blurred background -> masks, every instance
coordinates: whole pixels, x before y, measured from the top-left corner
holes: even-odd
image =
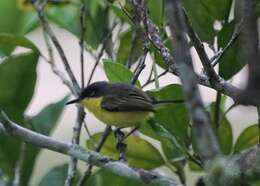
[[[32,116],[40,112],[46,106],[50,104],[61,100],[66,96],[70,96],[69,100],[73,98],[68,89],[52,71],[50,65],[40,56],[37,68],[37,79],[33,97],[26,111],[26,115]],[[51,26],[54,32],[62,46],[77,80],[80,81],[80,53],[79,38],[67,30],[60,27],[52,23]],[[249,126],[257,123],[257,112],[254,107],[246,106],[237,106],[228,112],[227,117],[231,124],[233,132],[233,143],[242,131]],[[69,162],[69,157],[44,149],[37,158],[36,164],[33,170],[32,178],[30,181],[30,185],[34,186],[38,184],[42,177],[52,168],[57,165],[61,165]],[[65,142],[70,142],[72,137],[72,129],[76,120],[76,108],[73,104],[65,107],[63,113],[58,122],[57,126],[50,136],[56,139]],[[42,29],[38,27],[31,32],[25,34],[25,37],[32,41],[38,48],[43,56],[48,57],[48,53],[43,36]],[[85,120],[91,134],[104,130],[105,126],[91,114],[87,112]],[[247,67],[244,67],[229,80],[234,85],[240,88],[245,87],[247,79]],[[201,94],[205,105],[207,106],[216,100],[216,92],[210,89],[200,86]],[[85,51],[84,53],[85,59],[84,70],[85,68],[85,82],[87,82],[95,62],[95,60],[92,55]],[[5,15],[10,10],[6,8],[6,11],[0,11],[0,23],[7,26],[16,21],[20,16],[13,16],[12,20],[7,19],[12,13]],[[145,83],[152,67],[152,57],[148,55],[146,62],[147,66],[142,72],[139,78],[140,82]],[[179,79],[171,74],[168,74],[159,79],[160,86],[176,83],[179,83]],[[93,77],[92,82],[103,80],[107,80],[101,62],[98,66],[96,71]],[[199,58],[193,47],[191,51],[194,64],[195,70],[200,73],[202,68]],[[54,58],[57,64],[58,68],[64,71],[63,65],[59,55],[55,49],[54,54]],[[85,146],[88,135],[82,127],[81,141],[81,145]],[[64,17],[64,20],[68,20],[73,22],[73,14],[69,11],[64,11],[68,17]],[[234,103],[230,98],[226,98],[225,105],[225,109],[229,108]],[[209,57],[213,57],[213,53],[208,44],[204,43],[208,53]],[[79,162],[79,168],[82,172],[87,168],[84,162]],[[25,48],[19,47],[15,49],[14,53],[19,53],[24,52]],[[145,87],[145,90],[155,89],[155,84],[152,83]],[[194,179],[188,179],[187,185],[194,185]],[[9,1],[0,0],[0,5],[5,6]],[[96,53],[101,50],[101,45],[92,51]],[[114,48],[118,48],[118,42],[114,42]],[[158,74],[164,70],[158,66]],[[62,19],[65,14],[59,14],[59,19]],[[101,59],[107,59],[108,55],[103,55]],[[167,168],[162,174],[167,173]],[[18,6],[15,2],[12,6]],[[98,3],[103,4],[98,1],[92,0]],[[155,142],[154,146],[159,146]],[[34,14],[28,16],[37,16]],[[73,24],[70,26],[73,28]],[[17,2],[19,1],[11,0]]]

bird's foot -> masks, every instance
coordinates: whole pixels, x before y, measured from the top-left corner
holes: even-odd
[[[124,143],[123,142],[125,138],[125,134],[119,129],[121,128],[119,128],[115,130],[114,133],[116,140],[116,149],[118,150],[119,154],[119,160],[122,161],[126,161],[125,152],[127,145]]]

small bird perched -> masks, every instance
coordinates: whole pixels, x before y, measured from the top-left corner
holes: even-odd
[[[67,103],[68,104],[77,103],[77,102],[81,104],[87,108],[91,112],[101,121],[110,126],[115,126],[120,128],[131,127],[137,127],[141,125],[155,110],[154,105],[155,101],[147,94],[141,90],[132,85],[128,84],[118,83],[110,83],[103,81],[97,82],[90,85],[83,90],[78,98]]]
[[[101,82],[96,82],[83,89],[79,97],[66,103],[66,104],[79,103],[86,107],[86,108],[96,116],[96,118],[105,123],[106,125],[113,126],[120,128],[131,127],[138,127],[150,116],[155,112],[155,106],[159,104],[170,103],[183,103],[183,100],[166,100],[158,101],[151,97],[145,92],[131,84],[119,83],[111,83],[104,81],[99,81]]]
[[[122,152],[126,145],[122,143],[125,138],[124,134],[120,130],[121,128],[134,127],[134,129],[127,136],[137,129],[137,128],[149,118],[155,110],[155,105],[162,103],[178,103],[183,102],[183,100],[157,101],[148,95],[148,94],[134,86],[135,85],[120,83],[111,83],[104,81],[99,81],[101,82],[96,82],[83,89],[79,97],[75,99],[68,102],[67,104],[79,103],[85,107],[96,116],[96,118],[103,122],[109,126],[114,126],[118,128],[115,132],[115,136],[118,138],[117,144],[117,148],[120,153],[120,159],[125,159]]]

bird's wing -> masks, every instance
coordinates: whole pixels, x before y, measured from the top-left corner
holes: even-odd
[[[136,89],[128,92],[123,93],[125,94],[120,93],[119,95],[116,94],[104,96],[101,103],[101,107],[106,110],[116,112],[124,112],[143,111],[154,111],[154,106],[153,108],[152,100],[144,93],[143,92]]]

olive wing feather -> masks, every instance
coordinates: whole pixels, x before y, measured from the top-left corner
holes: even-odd
[[[154,108],[152,103],[152,99],[147,95],[141,91],[137,89],[133,89],[135,90],[129,90],[122,92],[122,89],[119,95],[114,93],[112,95],[108,95],[104,96],[101,103],[101,107],[106,110],[110,111],[119,112],[148,111],[154,112]]]

